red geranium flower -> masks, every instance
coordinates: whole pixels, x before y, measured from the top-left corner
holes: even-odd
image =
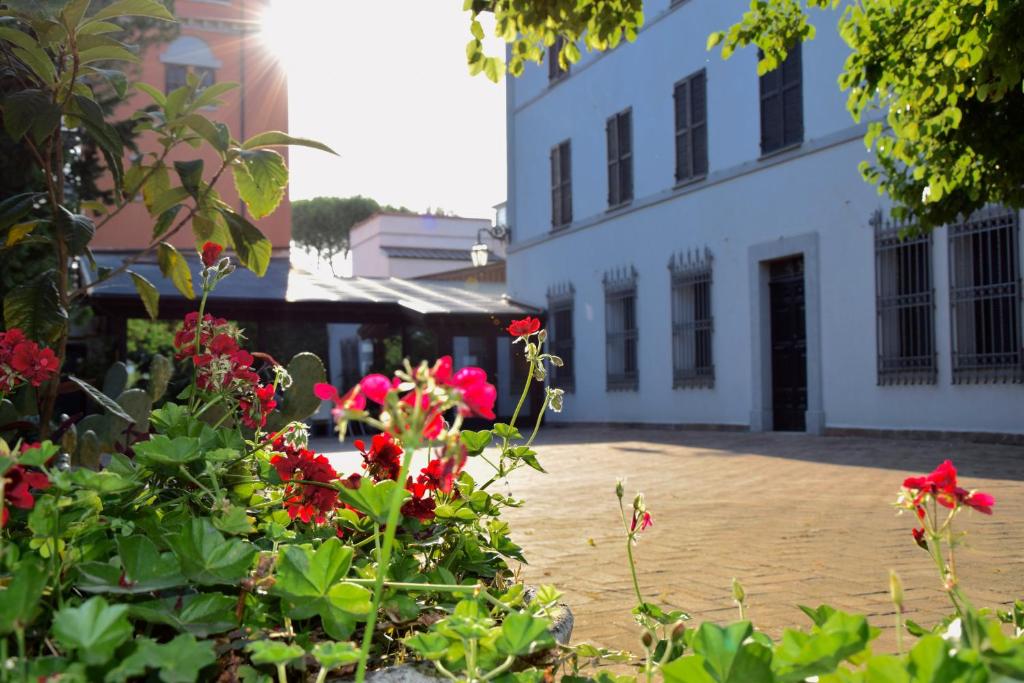
[[[386,376],[376,373],[368,375],[362,379],[359,385],[360,389],[365,396],[372,401],[378,404],[383,404],[389,391],[392,389],[392,383]]]
[[[411,479],[407,481],[406,489],[412,494],[412,498],[404,503],[400,510],[403,515],[407,517],[413,517],[417,519],[422,523],[426,523],[434,519],[435,515],[436,502],[429,496],[423,497],[427,490],[422,484],[412,482]]]
[[[338,475],[325,456],[316,454],[308,449],[294,449],[286,448],[282,454],[274,456],[271,461],[282,480],[286,482],[297,479],[328,484],[336,480]],[[285,497],[285,505],[289,515],[293,520],[297,517],[308,524],[311,520],[322,524],[326,519],[326,514],[337,506],[338,492],[332,488],[310,484],[287,486]]]
[[[634,509],[630,531],[637,531],[641,532],[650,527],[653,526],[653,519],[651,514],[646,511],[640,513]]]
[[[223,245],[208,241],[202,246],[201,256],[203,264],[208,268],[213,267],[216,263],[223,249]]]
[[[9,514],[7,508],[7,504],[17,508],[29,510],[34,507],[35,501],[31,489],[42,490],[49,488],[50,482],[45,474],[27,469],[20,465],[14,465],[1,475],[5,480],[3,499],[0,503],[0,529],[6,525]]]
[[[340,418],[346,410],[359,411],[365,410],[366,405],[366,398],[359,390],[358,386],[353,388],[343,396],[339,396],[337,388],[332,385],[324,383],[317,383],[314,388],[315,395],[322,400],[331,400],[335,405],[331,412],[333,417]]]
[[[485,371],[477,367],[466,367],[455,372],[451,380],[450,386],[461,390],[459,412],[464,416],[476,416],[491,420],[496,419],[493,409],[497,396],[495,386],[487,382],[487,376]]]
[[[513,337],[526,337],[539,331],[541,324],[539,319],[528,316],[520,320],[513,320],[507,329],[508,333]]]
[[[392,434],[386,432],[373,435],[369,449],[363,440],[357,440],[353,443],[363,457],[363,467],[374,481],[381,481],[386,479],[397,480],[401,467],[402,448],[395,442]]]
[[[914,528],[912,531],[912,535],[916,544],[923,549],[927,550],[928,545],[925,536],[925,528]]]
[[[59,370],[60,362],[54,352],[48,348],[40,348],[36,343],[29,341],[22,341],[15,346],[10,361],[11,367],[36,388],[49,379]]]
[[[994,497],[989,494],[977,491],[969,492],[962,489],[957,489],[957,498],[964,504],[984,514],[992,515],[992,507],[995,503]]]

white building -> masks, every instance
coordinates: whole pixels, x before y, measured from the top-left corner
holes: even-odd
[[[511,300],[547,308],[553,348],[571,364],[556,381],[572,391],[556,420],[825,432],[911,430],[1024,436],[1020,215],[997,209],[919,240],[902,243],[871,217],[888,206],[860,176],[857,164],[866,158],[862,125],[853,125],[836,82],[847,51],[833,28],[840,15],[815,17],[821,30],[778,71],[758,79],[753,49],[724,60],[705,49],[707,35],[738,20],[745,3],[716,0],[646,0],[646,24],[636,41],[604,54],[587,54],[565,74],[548,63],[508,80],[508,219],[512,234],[507,266]]]
[[[350,249],[353,275],[359,277],[386,277],[415,278],[465,268],[471,265],[470,253],[472,246],[478,242],[478,234],[496,258],[504,258],[504,244],[489,237],[484,231],[492,227],[490,219],[380,212],[352,227],[350,231]]]

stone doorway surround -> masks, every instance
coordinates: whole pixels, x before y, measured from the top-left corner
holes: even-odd
[[[819,236],[816,232],[750,245],[748,252],[749,299],[751,304],[751,332],[752,368],[750,430],[759,432],[773,430],[772,400],[771,325],[769,290],[769,262],[781,258],[802,255],[804,260],[806,332],[807,342],[807,396],[806,429],[808,434],[821,435],[825,432],[825,417],[822,388],[821,309],[819,251]]]

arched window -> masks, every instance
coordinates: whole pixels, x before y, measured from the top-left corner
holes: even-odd
[[[199,76],[202,86],[207,86],[215,82],[216,70],[222,66],[222,62],[216,58],[207,43],[197,37],[188,35],[179,37],[170,43],[160,57],[160,61],[165,65],[165,92],[170,92],[186,84],[187,75],[191,72]]]

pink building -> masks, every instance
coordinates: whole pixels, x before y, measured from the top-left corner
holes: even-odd
[[[222,96],[223,106],[202,113],[209,118],[226,124],[235,139],[243,140],[257,133],[272,130],[288,131],[288,103],[285,73],[259,35],[260,18],[269,0],[176,0],[175,11],[180,27],[179,35],[168,43],[150,45],[143,54],[137,79],[168,92],[184,84],[188,73],[195,73],[209,83],[234,82],[240,86]],[[145,247],[151,241],[153,221],[142,202],[138,201],[125,209],[98,232],[91,246],[98,251],[122,251]],[[287,194],[275,213],[254,222],[273,244],[276,253],[286,254],[290,239],[290,207]],[[217,167],[216,154],[207,148],[198,151],[185,144],[168,161],[204,158],[204,177],[209,181]],[[229,173],[224,174],[215,186],[221,198],[246,216]],[[124,106],[124,116],[149,104],[149,96],[137,92]],[[169,240],[177,247],[187,249],[195,245],[191,230],[183,230]],[[144,135],[140,141],[140,148],[148,149]],[[279,152],[287,156],[286,149],[276,148]]]

